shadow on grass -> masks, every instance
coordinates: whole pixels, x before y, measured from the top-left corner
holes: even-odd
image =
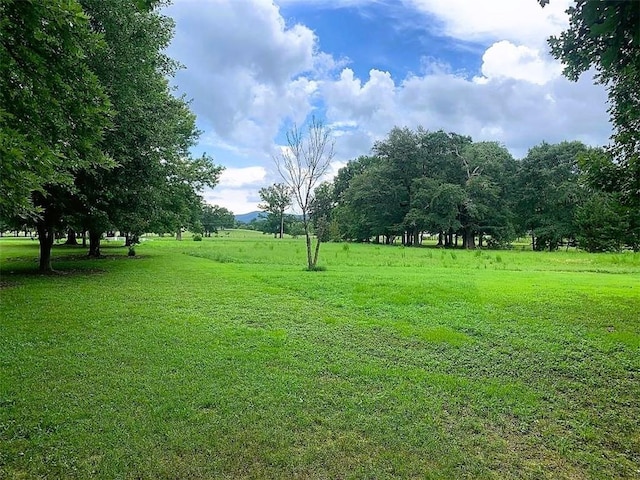
[[[107,269],[98,267],[100,263],[107,260],[129,261],[142,259],[146,258],[146,255],[126,256],[128,255],[102,255],[99,257],[89,257],[85,254],[78,254],[74,255],[67,255],[57,256],[53,258],[53,270],[48,272],[43,272],[38,269],[38,258],[18,257],[5,259],[2,266],[0,266],[0,289],[4,289],[17,285],[20,279],[38,277],[48,277],[89,276],[107,273]]]

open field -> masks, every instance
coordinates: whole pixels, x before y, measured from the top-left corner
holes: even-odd
[[[138,258],[126,258],[127,249],[111,242],[103,246],[104,260],[85,260],[82,248],[54,246],[54,276],[36,275],[37,241],[0,239],[0,478],[106,478],[145,479],[253,478],[604,479],[640,478],[640,253],[590,255],[581,252],[469,251],[348,244],[323,244],[319,259],[326,272],[305,272],[304,239],[279,240],[249,231],[235,231],[199,242],[152,238],[137,247]]]

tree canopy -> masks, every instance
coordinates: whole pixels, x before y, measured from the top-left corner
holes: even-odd
[[[199,135],[187,101],[172,95],[168,77],[174,74],[178,65],[164,53],[172,37],[173,21],[161,14],[156,1],[53,0],[44,2],[0,0],[0,187],[0,218],[6,223],[25,222],[37,226],[41,248],[40,269],[51,270],[50,253],[55,231],[68,227],[90,231],[91,254],[98,255],[101,232],[114,228],[131,235],[168,228],[177,230],[199,219],[200,188],[216,186],[221,170],[208,156],[192,159],[189,150]]]

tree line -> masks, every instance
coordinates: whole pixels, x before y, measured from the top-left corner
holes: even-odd
[[[468,248],[506,246],[517,237],[529,235],[534,250],[553,250],[564,244],[574,244],[589,251],[609,251],[640,247],[640,225],[638,212],[625,198],[621,185],[625,179],[620,167],[605,149],[588,147],[580,142],[544,143],[531,148],[524,159],[516,161],[505,147],[496,142],[473,142],[470,137],[442,131],[429,131],[422,129],[394,128],[385,139],[376,143],[371,154],[353,160],[340,170],[332,182],[323,184],[316,192],[312,218],[326,222],[325,239],[392,243],[397,240],[406,246],[419,246],[425,234],[436,236],[439,246]]]
[[[202,200],[198,193],[204,186],[215,187],[222,169],[205,156],[194,159],[188,151],[200,135],[186,98],[174,96],[169,81],[180,65],[164,53],[173,35],[173,21],[159,12],[160,2],[153,0],[49,0],[45,2],[14,0],[0,0],[0,197],[0,220],[5,227],[26,226],[37,230],[40,247],[40,271],[51,271],[51,248],[57,232],[67,229],[89,233],[89,255],[100,256],[100,237],[106,230],[118,230],[132,243],[144,232],[179,232],[185,226],[198,221],[202,211]]]

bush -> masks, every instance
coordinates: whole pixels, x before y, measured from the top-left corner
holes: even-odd
[[[202,241],[203,238],[201,234],[197,234],[193,235],[192,239],[194,240],[192,241]]]
[[[128,255],[130,257],[134,257],[136,254],[134,246],[129,246]]]

